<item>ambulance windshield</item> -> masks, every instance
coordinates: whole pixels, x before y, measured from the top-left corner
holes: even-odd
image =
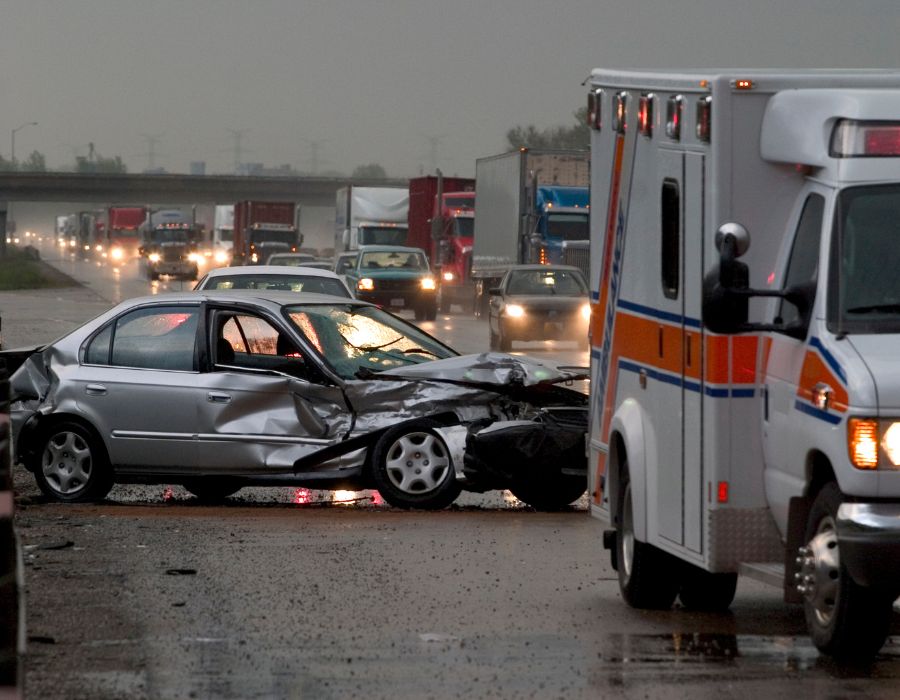
[[[850,187],[842,192],[838,201],[832,259],[832,279],[838,279],[838,293],[829,299],[829,328],[840,332],[859,333],[900,333],[900,219],[900,185]]]

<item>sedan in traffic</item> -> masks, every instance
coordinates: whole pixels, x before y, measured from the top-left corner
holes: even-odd
[[[384,500],[397,507],[433,509],[448,506],[464,488],[475,491],[508,488],[523,501],[540,508],[558,508],[578,498],[586,487],[585,433],[587,421],[587,396],[563,385],[586,376],[586,369],[496,353],[462,356],[421,329],[369,303],[314,294],[268,291],[201,291],[129,299],[50,345],[32,350],[1,353],[13,369],[11,415],[16,456],[47,496],[60,501],[102,500],[115,483],[179,483],[203,499],[221,499],[248,485],[277,485],[343,489],[377,488]]]
[[[489,341],[491,350],[510,351],[513,341],[528,341],[550,339],[576,340],[580,347],[587,348],[590,313],[587,285],[579,269],[573,267],[535,264],[512,267],[507,271],[498,287],[489,290]]]
[[[354,297],[343,280],[331,271],[307,267],[291,267],[279,265],[259,265],[255,266],[241,266],[212,269],[195,285],[194,290],[262,290],[285,291],[325,294],[350,298]]]

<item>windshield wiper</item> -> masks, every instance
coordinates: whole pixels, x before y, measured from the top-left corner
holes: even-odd
[[[900,304],[896,303],[890,304],[878,304],[854,307],[846,310],[846,313],[857,314],[864,314],[881,312],[886,313],[900,313]]]

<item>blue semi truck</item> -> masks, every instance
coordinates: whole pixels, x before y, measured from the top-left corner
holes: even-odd
[[[496,286],[510,265],[534,263],[575,265],[587,276],[589,263],[589,151],[526,149],[519,150],[476,160],[476,205],[471,277],[475,285],[474,307],[477,315],[486,308],[489,289]]]

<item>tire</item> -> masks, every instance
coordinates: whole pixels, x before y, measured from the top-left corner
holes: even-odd
[[[504,352],[510,352],[512,348],[512,339],[508,335],[503,332],[502,324],[498,324],[498,340],[497,344],[499,351]]]
[[[489,348],[491,351],[495,351],[499,349],[499,336],[493,332],[489,325]]]
[[[160,276],[158,272],[152,271],[148,271],[148,279],[151,281],[155,281],[159,280]]]
[[[681,576],[681,587],[679,591],[679,598],[684,607],[693,610],[715,612],[723,612],[729,608],[735,596],[738,577],[736,573],[711,573],[690,564],[685,564]]]
[[[435,321],[437,316],[437,306],[436,302],[426,308],[424,313],[425,315],[425,320],[430,321]]]
[[[439,310],[443,313],[450,313],[452,304],[450,300],[441,292],[439,299]]]
[[[414,306],[414,316],[416,321],[423,321],[425,318],[425,313],[424,308],[420,305]]]
[[[434,430],[441,425],[432,419],[419,419],[395,427],[386,431],[375,445],[370,464],[372,480],[377,490],[390,505],[405,509],[414,508],[432,510],[442,509],[451,504],[461,492],[447,447]]]
[[[234,494],[242,488],[242,484],[232,479],[219,477],[200,477],[184,482],[182,486],[201,501],[212,503],[219,502]]]
[[[667,609],[671,607],[679,590],[679,561],[650,544],[638,541],[634,536],[632,493],[626,464],[624,468],[619,490],[618,513],[616,520],[616,556],[619,585],[622,596],[631,607],[642,609]]]
[[[812,504],[808,518],[804,540],[806,544],[800,553],[800,576],[805,578],[804,613],[810,637],[819,651],[841,660],[864,660],[873,657],[883,645],[889,632],[893,599],[886,593],[856,584],[840,560],[840,553],[835,530],[836,513],[843,499],[836,482],[829,482],[819,491]]]
[[[45,495],[62,502],[86,502],[103,500],[114,484],[113,472],[104,445],[92,432],[81,424],[73,421],[66,421],[50,426],[40,433],[38,449],[34,453],[34,461],[29,467],[33,471],[38,486]]]
[[[540,480],[511,485],[509,490],[517,499],[538,510],[551,512],[564,509],[580,497],[587,488],[586,477],[570,475],[555,475],[552,479]]]

